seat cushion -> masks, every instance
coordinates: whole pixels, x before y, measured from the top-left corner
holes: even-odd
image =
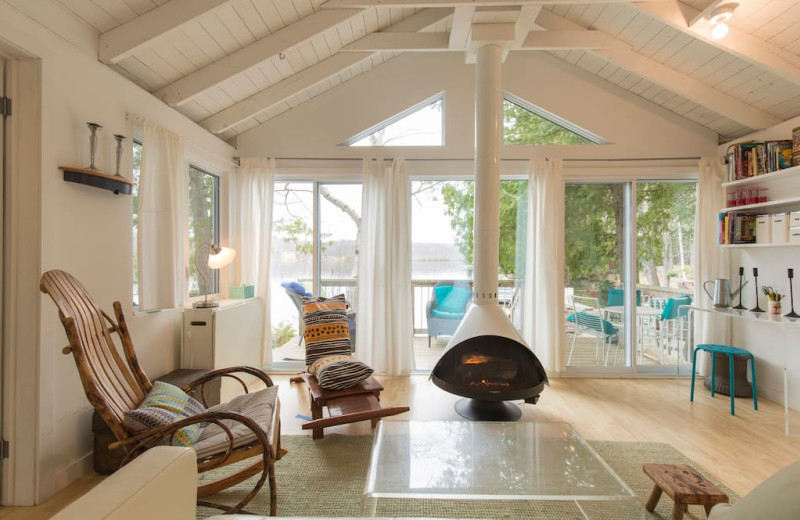
[[[452,313],[463,313],[472,295],[471,291],[465,288],[456,286],[440,286],[434,288],[436,297],[437,307],[440,311]]]
[[[430,310],[432,316],[439,318],[448,319],[459,320],[463,318],[465,314],[464,312],[448,312],[433,308]]]
[[[271,427],[276,406],[278,391],[278,387],[273,385],[263,390],[237,396],[229,401],[209,408],[207,412],[234,412],[253,419],[261,428],[270,439],[271,433]],[[222,452],[227,448],[229,441],[228,437],[224,430],[215,424],[210,423],[201,430],[194,448],[199,459]],[[242,423],[232,420],[222,420],[223,424],[230,429],[234,437],[234,447],[246,445],[256,440],[256,434]]]
[[[362,362],[350,355],[336,355],[318,359],[309,367],[308,372],[316,376],[319,386],[325,389],[332,390],[339,390],[351,387],[368,378],[374,372],[371,368]]]
[[[574,322],[578,319],[581,326],[592,329],[607,335],[615,335],[618,331],[614,324],[609,321],[592,314],[580,311],[577,318],[575,313],[571,314],[567,317],[567,321]],[[602,330],[601,327],[601,322],[602,324]]]
[[[140,406],[136,409],[124,412],[123,426],[134,432],[168,424],[205,412],[205,407],[199,402],[191,397],[178,387],[162,381],[155,381],[151,390]],[[180,428],[173,436],[171,444],[188,447],[192,446],[199,436],[200,426],[195,424]],[[165,443],[170,443],[170,439],[165,439]]]
[[[343,294],[329,298],[319,297],[303,298],[303,317],[305,328],[304,337],[306,345],[306,365],[310,366],[315,360],[332,355],[350,355],[351,349],[350,333],[347,318],[347,303]]]

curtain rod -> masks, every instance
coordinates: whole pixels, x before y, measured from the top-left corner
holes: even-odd
[[[563,159],[564,162],[626,162],[649,161],[684,160],[700,160],[699,156],[695,157],[671,157],[649,158],[605,158],[599,159],[583,158]],[[275,160],[318,161],[354,161],[368,159],[359,157],[353,158],[342,158],[302,157],[275,157]],[[431,162],[446,161],[450,162],[455,161],[474,161],[474,158],[433,158],[429,159],[415,158],[404,158],[405,161],[422,161]],[[519,162],[528,161],[531,159],[515,158],[509,159],[501,159],[501,161],[510,162]],[[394,158],[384,158],[383,161],[390,161]],[[239,157],[233,157],[238,163]]]

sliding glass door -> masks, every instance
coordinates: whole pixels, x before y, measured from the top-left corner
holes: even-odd
[[[696,206],[696,181],[648,181],[617,183],[568,183],[565,188],[565,364],[570,372],[624,372],[633,369],[642,373],[681,373],[691,361],[686,306],[691,304],[694,291],[693,265],[694,225]]]

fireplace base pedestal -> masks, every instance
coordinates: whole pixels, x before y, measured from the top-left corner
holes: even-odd
[[[466,419],[474,421],[499,421],[512,422],[517,420],[521,417],[522,413],[521,409],[513,403],[506,401],[485,401],[469,398],[463,398],[456,402],[454,406],[457,413]]]

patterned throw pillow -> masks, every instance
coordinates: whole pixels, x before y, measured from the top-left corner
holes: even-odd
[[[158,426],[169,424],[205,412],[205,407],[199,402],[191,397],[178,387],[161,381],[155,381],[152,390],[137,409],[126,411],[123,423],[125,427],[132,431],[136,432]],[[198,424],[193,424],[182,428],[175,432],[173,438],[173,444],[187,447],[191,447],[197,439],[200,429]],[[169,437],[164,441],[169,443]]]
[[[348,355],[352,352],[348,325],[346,320],[347,312],[347,303],[343,295],[338,295],[330,298],[318,297],[304,297],[302,306],[305,329],[304,338],[306,345],[306,365],[310,366],[313,362],[320,358],[332,355]]]
[[[349,355],[335,355],[318,359],[312,363],[308,371],[317,378],[320,387],[330,390],[339,390],[351,387],[368,378],[374,371],[362,362]]]

